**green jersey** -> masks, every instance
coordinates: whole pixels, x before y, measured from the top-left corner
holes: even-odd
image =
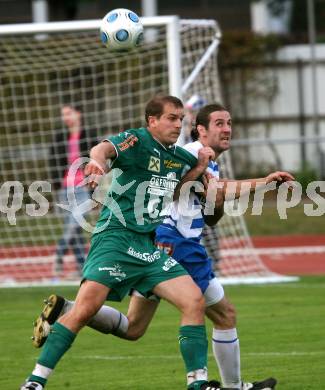
[[[145,233],[154,231],[167,214],[167,207],[172,200],[175,188],[181,177],[191,168],[196,165],[197,159],[191,154],[182,148],[177,146],[165,147],[152,137],[151,133],[145,128],[128,130],[108,139],[115,147],[117,155],[112,164],[113,172],[113,179],[105,200],[95,231],[99,232],[109,228],[126,228],[136,232]]]

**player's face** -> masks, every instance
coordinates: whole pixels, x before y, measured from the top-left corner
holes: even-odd
[[[149,117],[149,129],[153,136],[160,142],[164,145],[168,146],[176,143],[181,131],[182,123],[184,116],[184,112],[183,108],[176,107],[172,104],[169,103],[165,104],[163,113],[160,118],[154,117]]]
[[[210,114],[210,119],[209,126],[206,132],[206,145],[209,146],[218,153],[222,153],[224,151],[229,149],[232,131],[232,122],[230,114],[228,111],[215,111]]]
[[[71,128],[79,124],[80,122],[80,112],[69,106],[63,106],[61,110],[61,117],[64,124],[69,128]]]

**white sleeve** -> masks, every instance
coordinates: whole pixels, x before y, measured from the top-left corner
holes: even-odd
[[[196,141],[194,142],[192,142],[185,145],[182,147],[185,149],[190,153],[197,158],[198,158],[198,153],[199,151],[203,146],[200,142]],[[218,164],[214,161],[210,161],[207,170],[207,172],[211,174],[218,179],[219,179],[219,169]]]
[[[196,141],[184,145],[183,148],[193,155],[194,157],[198,158],[198,151],[203,147],[201,143]]]

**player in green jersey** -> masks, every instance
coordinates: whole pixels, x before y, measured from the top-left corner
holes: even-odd
[[[42,390],[57,363],[72,344],[77,334],[102,307],[106,299],[121,300],[133,287],[144,296],[152,293],[174,304],[181,312],[181,324],[179,334],[180,349],[186,367],[189,390],[216,389],[220,384],[207,381],[207,341],[204,323],[205,302],[200,290],[182,267],[172,258],[161,252],[154,246],[153,237],[155,229],[164,217],[164,208],[173,198],[175,188],[184,174],[191,168],[192,178],[196,179],[204,173],[210,159],[214,157],[214,152],[209,148],[202,148],[199,153],[198,160],[182,149],[174,145],[180,134],[183,116],[183,104],[178,98],[170,96],[161,96],[153,99],[147,104],[146,111],[147,128],[132,129],[99,144],[92,149],[90,155],[92,160],[85,169],[85,173],[90,176],[90,186],[97,185],[95,177],[104,173],[108,159],[112,160],[112,168],[116,168],[112,184],[92,238],[91,247],[83,272],[83,280],[78,292],[73,308],[61,317],[54,323],[33,371],[21,389]]]

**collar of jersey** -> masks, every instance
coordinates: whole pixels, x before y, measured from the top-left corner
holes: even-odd
[[[158,140],[154,137],[153,136],[149,130],[147,128],[147,131],[150,137],[157,143],[165,150],[169,150],[173,148],[175,148],[175,143],[174,145],[170,145],[168,148],[165,146]]]

